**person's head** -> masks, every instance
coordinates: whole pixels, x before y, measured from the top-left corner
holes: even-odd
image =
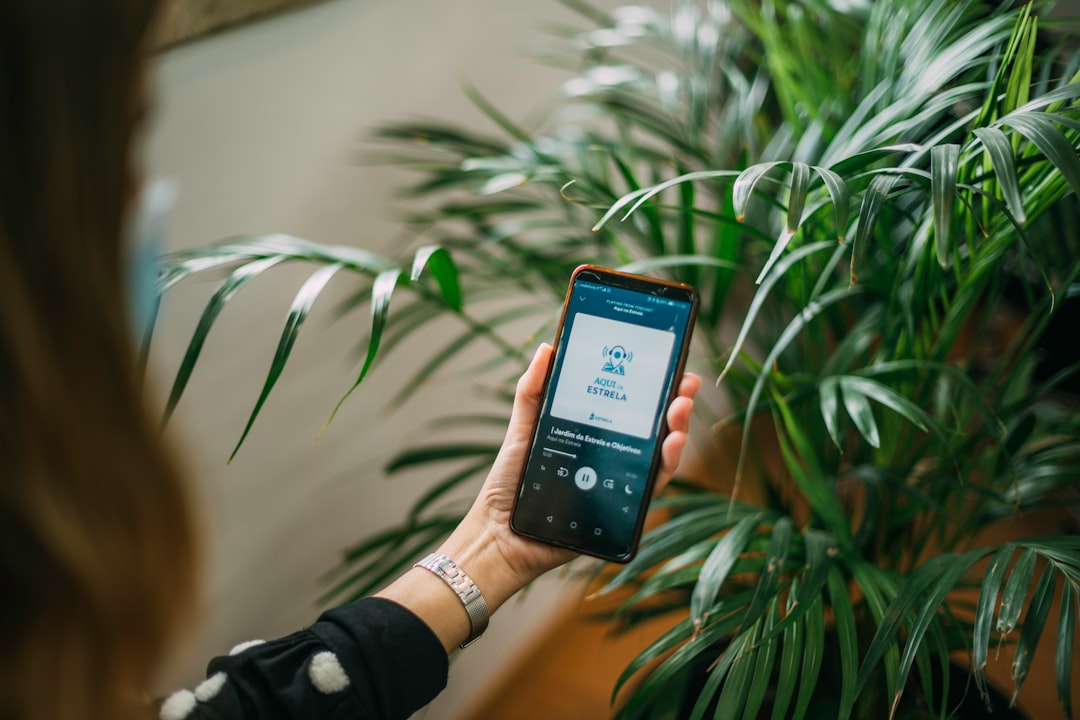
[[[0,599],[0,718],[100,718],[126,715],[189,607],[195,573],[193,527],[184,487],[142,403],[136,378],[134,344],[127,320],[123,227],[126,209],[141,180],[133,162],[134,144],[145,110],[144,73],[156,3],[152,0],[0,0]]]

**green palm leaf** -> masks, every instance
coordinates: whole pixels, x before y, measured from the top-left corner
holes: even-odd
[[[799,428],[785,400],[778,394],[774,394],[773,400],[779,420],[776,424],[778,429],[777,437],[782,455],[790,467],[795,484],[802,493],[813,512],[830,533],[836,537],[841,545],[850,547],[852,540],[849,520],[821,468],[816,465],[815,457],[807,451],[810,447],[808,438]]]
[[[1026,215],[1018,181],[1012,146],[1004,132],[1000,129],[995,127],[976,128],[973,132],[983,145],[989,157],[993,167],[1008,209],[1021,225],[1026,221]]]
[[[687,642],[692,628],[689,620],[682,622],[639,654],[623,672],[616,683],[612,699],[626,682],[643,667],[678,645],[678,648],[647,676],[642,684],[642,688],[648,687],[652,692],[637,691],[620,712],[620,717],[631,718],[643,717],[650,696],[674,677],[703,652],[725,638],[738,624],[739,617],[729,615],[707,626],[696,636]],[[723,654],[728,663],[733,662],[738,648],[733,644],[729,649],[736,651]],[[735,595],[729,601],[734,607],[747,598]]]
[[[745,219],[746,209],[750,198],[760,181],[772,170],[786,164],[780,160],[753,165],[738,174],[732,188],[732,200],[737,219],[741,222]]]
[[[792,602],[784,618],[772,628],[771,633],[786,632],[789,626],[799,621],[813,604],[815,598],[820,596],[822,587],[833,565],[829,555],[836,551],[836,543],[828,534],[808,528],[803,534],[805,561],[802,574],[791,585],[789,596]]]
[[[858,277],[858,270],[862,263],[875,225],[893,187],[897,181],[897,176],[892,174],[876,174],[873,179],[863,198],[861,206],[858,214],[856,236],[852,249],[850,272],[851,284],[856,284]]]
[[[714,494],[697,493],[670,499],[661,498],[653,502],[652,508],[682,510],[677,516],[643,535],[640,549],[636,557],[628,563],[607,582],[598,594],[606,594],[625,585],[661,562],[687,550],[729,528],[745,517],[764,512],[767,520],[771,515],[768,511],[736,503],[733,508],[727,500]],[[689,502],[696,504],[688,509],[680,508],[680,502]]]
[[[1002,594],[1001,604],[998,613],[998,619],[995,629],[998,633],[1005,634],[1012,632],[1018,624],[1026,595],[1034,573],[1036,557],[1036,549],[1028,547],[1016,562],[1011,571]]]
[[[708,679],[699,694],[689,716],[689,720],[701,720],[704,716],[724,681],[728,678],[733,668],[743,656],[752,639],[748,633],[744,633],[735,638],[731,643],[717,659],[716,663],[710,668]],[[717,712],[713,717],[721,717]],[[732,709],[724,709],[730,712]]]
[[[218,288],[204,309],[189,344],[175,378],[165,407],[162,424],[167,423],[176,407],[191,376],[211,328],[226,303],[245,285],[253,279],[282,261],[282,257],[269,257],[252,261],[235,270]]]
[[[837,637],[840,645],[841,677],[840,708],[838,717],[842,719],[850,716],[855,701],[858,666],[858,643],[856,631],[856,621],[848,588],[840,571],[835,566],[830,569],[828,576],[828,589],[835,620]]]
[[[612,217],[626,208],[622,220],[626,220],[644,204],[657,195],[670,188],[681,184],[702,180],[711,180],[738,177],[740,173],[732,171],[698,171],[684,174],[652,186],[625,195],[615,202],[593,227],[593,231],[598,231],[605,226]]]
[[[617,267],[620,271],[639,274],[649,274],[662,269],[685,267],[708,267],[732,270],[739,270],[740,266],[729,261],[705,255],[667,255],[639,260]]]
[[[862,562],[856,562],[851,567],[852,575],[866,599],[874,623],[880,628],[887,614],[889,600],[896,597],[896,588],[892,579],[878,567]],[[894,637],[891,641],[887,639],[883,641],[881,651],[885,668],[886,687],[898,687],[899,663],[900,654],[898,638]],[[860,682],[857,677],[857,689]]]
[[[291,305],[266,379],[244,429],[229,458],[231,462],[250,433],[256,419],[285,368],[299,332],[315,301],[332,277],[344,269],[365,275],[376,274],[371,293],[372,309],[372,329],[364,364],[356,382],[334,408],[331,419],[343,402],[364,378],[374,359],[386,324],[389,299],[403,273],[392,261],[365,250],[350,247],[321,245],[285,234],[235,236],[215,245],[170,254],[164,257],[158,283],[159,292],[164,292],[192,275],[239,264],[220,285],[205,307],[180,365],[166,404],[163,423],[171,417],[190,379],[209,333],[224,307],[248,282],[273,267],[287,261],[301,261],[321,264],[299,290]],[[426,246],[417,250],[407,282],[425,298],[430,297],[419,283],[424,270],[429,269],[440,291],[438,301],[454,311],[461,311],[461,297],[458,273],[447,251],[437,246]]]
[[[803,647],[805,654],[801,661],[801,669],[798,685],[798,693],[794,710],[791,716],[792,720],[802,720],[810,706],[822,665],[824,652],[825,630],[824,608],[822,596],[818,595],[807,612]]]
[[[820,405],[820,412],[826,427],[826,431],[838,450],[843,451],[840,437],[838,401],[839,384],[834,378],[828,378],[819,383]]]
[[[960,146],[953,144],[934,146],[931,152],[931,183],[934,213],[934,223],[935,245],[938,262],[941,267],[947,267],[952,249],[953,222],[959,154]]]
[[[1051,118],[1042,113],[1017,111],[998,120],[1000,125],[1007,125],[1017,130],[1035,145],[1058,169],[1076,194],[1080,195],[1080,157],[1075,146],[1057,126]]]
[[[1075,581],[1070,578],[1063,585],[1061,600],[1056,654],[1057,684],[1058,695],[1065,717],[1071,719],[1071,674],[1075,633],[1076,602],[1077,592]]]
[[[793,611],[802,606],[791,604],[798,586],[793,583],[785,620],[793,618],[783,629],[781,658],[776,683],[776,695],[773,702],[772,720],[779,720],[786,718],[798,679],[798,675],[803,663],[806,626],[805,613],[820,603],[817,599],[806,605],[801,615],[795,618]]]
[[[462,307],[462,299],[459,276],[451,256],[446,249],[438,246],[431,245],[422,247],[415,253],[410,273],[410,281],[415,283],[420,279],[425,269],[429,270],[435,279],[445,302],[453,311],[460,311]]]
[[[978,602],[973,633],[972,667],[975,680],[985,702],[989,703],[989,695],[987,690],[986,669],[989,642],[991,631],[991,621],[996,608],[1001,585],[1004,580],[1005,572],[1015,550],[1015,546],[1007,545],[995,553],[985,572]]]
[[[744,628],[759,622],[768,605],[776,596],[779,582],[789,553],[792,529],[792,523],[788,517],[780,517],[774,525],[764,560],[764,569],[758,573],[758,583],[750,603],[746,609],[742,624]]]
[[[691,615],[695,628],[699,628],[707,619],[707,615],[715,600],[718,592],[737,560],[748,544],[754,531],[763,518],[762,513],[745,517],[735,524],[716,545],[705,561],[691,597]]]
[[[958,555],[950,554],[934,557],[918,568],[907,581],[891,604],[866,653],[858,676],[858,689],[863,688],[872,670],[891,644],[903,626],[908,626],[908,637],[901,657],[896,680],[888,689],[892,702],[891,714],[895,712],[907,680],[908,674],[927,627],[938,611],[941,602],[959,579],[986,552],[980,550]]]
[[[773,632],[778,614],[779,597],[774,597],[765,616],[759,641],[760,646],[757,652],[757,661],[752,673],[752,679],[743,708],[742,716],[744,720],[756,720],[768,692],[772,676],[772,670],[775,664],[779,642],[779,636]]]
[[[844,242],[849,211],[850,194],[842,177],[835,172],[827,168],[814,166],[813,170],[820,176],[833,202],[837,238],[840,243]]]
[[[1052,565],[1047,565],[1035,589],[1026,614],[1021,634],[1015,649],[1012,670],[1012,675],[1014,682],[1014,690],[1012,702],[1014,704],[1029,671],[1035,649],[1042,633],[1049,610],[1058,573]]]
[[[284,369],[300,330],[309,313],[315,300],[330,280],[344,266],[337,264],[327,265],[317,270],[311,275],[298,292],[289,310],[284,328],[277,347],[267,378],[245,427],[229,458],[229,463],[233,460],[250,431],[259,412]]]
[[[739,333],[731,350],[728,354],[728,359],[720,373],[717,382],[720,383],[734,364],[753,328],[753,324],[759,313],[764,307],[773,289],[792,267],[809,256],[830,248],[833,244],[826,242],[819,242],[799,248],[781,260],[774,266],[772,274],[766,277],[757,289],[740,327]]]
[[[839,385],[844,405],[860,434],[873,448],[880,448],[880,433],[867,397],[855,386],[849,383],[840,382]]]
[[[739,646],[734,645],[725,652],[725,657],[733,656],[733,661],[720,693],[714,713],[714,718],[735,718],[748,707],[747,697],[751,684],[751,674],[757,663],[757,657],[762,649],[756,644],[763,617],[738,636],[746,641]]]

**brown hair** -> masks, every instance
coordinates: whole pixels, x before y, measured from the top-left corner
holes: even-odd
[[[143,115],[143,72],[155,2],[148,0],[0,0],[0,597],[0,719],[9,720],[88,718],[93,720],[129,716],[172,636],[190,608],[196,565],[193,524],[185,488],[141,400],[136,378],[134,344],[127,324],[122,233],[125,211],[137,182],[132,166],[132,146]]]

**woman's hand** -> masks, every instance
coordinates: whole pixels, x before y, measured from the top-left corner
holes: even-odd
[[[516,535],[510,529],[509,522],[521,474],[533,435],[544,379],[553,355],[552,347],[543,343],[537,350],[531,363],[518,382],[512,414],[501,449],[477,498],[465,519],[440,550],[458,562],[468,573],[473,574],[457,557],[468,548],[470,538],[481,539],[498,550],[498,576],[485,588],[480,579],[472,575],[491,606],[495,606],[545,572],[574,558],[576,553]],[[687,373],[681,381],[677,396],[670,406],[666,417],[669,431],[661,450],[661,467],[655,487],[659,493],[675,471],[686,443],[694,395],[700,385],[700,377]]]
[[[510,422],[500,451],[478,496],[463,521],[440,547],[439,552],[451,558],[479,587],[492,613],[516,592],[545,572],[567,562],[577,555],[573,552],[516,535],[510,530],[509,522],[520,478],[534,430],[544,379],[552,359],[552,347],[543,343],[518,383]],[[401,603],[423,619],[436,634],[449,652],[468,637],[470,630],[468,618],[454,592],[441,579],[424,569],[413,569],[376,595]],[[677,466],[686,443],[694,395],[701,384],[698,376],[688,373],[682,378],[677,396],[668,409],[667,420],[669,432],[662,445],[660,472],[655,486],[657,493],[665,486]]]

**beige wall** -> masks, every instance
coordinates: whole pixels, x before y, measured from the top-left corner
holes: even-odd
[[[466,77],[516,117],[524,116],[548,95],[562,75],[527,62],[521,51],[541,39],[537,21],[571,17],[557,4],[478,0],[411,2],[335,0],[170,50],[163,55],[157,75],[158,115],[147,146],[148,172],[178,179],[181,193],[170,236],[171,248],[198,246],[233,233],[271,231],[392,252],[396,230],[391,197],[405,177],[384,168],[357,166],[354,156],[371,127],[391,119],[440,117],[483,127],[485,121],[463,96],[460,83]],[[397,519],[430,479],[417,474],[387,479],[380,469],[395,448],[423,439],[425,419],[474,403],[469,382],[445,373],[408,406],[391,414],[385,407],[408,362],[407,353],[378,368],[317,444],[314,439],[356,370],[354,349],[367,328],[364,312],[334,322],[333,304],[357,284],[340,275],[310,317],[284,376],[235,463],[224,464],[262,384],[290,299],[306,275],[304,268],[278,268],[248,287],[230,304],[210,338],[172,428],[202,493],[207,539],[206,603],[201,624],[162,683],[162,691],[199,681],[206,661],[241,640],[279,636],[315,619],[321,575],[333,566],[341,548]],[[509,605],[496,617],[487,636],[453,663],[449,689],[428,713],[430,718],[449,718],[548,613],[563,581],[552,577],[525,600]],[[213,283],[194,281],[167,296],[152,358],[163,395]]]

